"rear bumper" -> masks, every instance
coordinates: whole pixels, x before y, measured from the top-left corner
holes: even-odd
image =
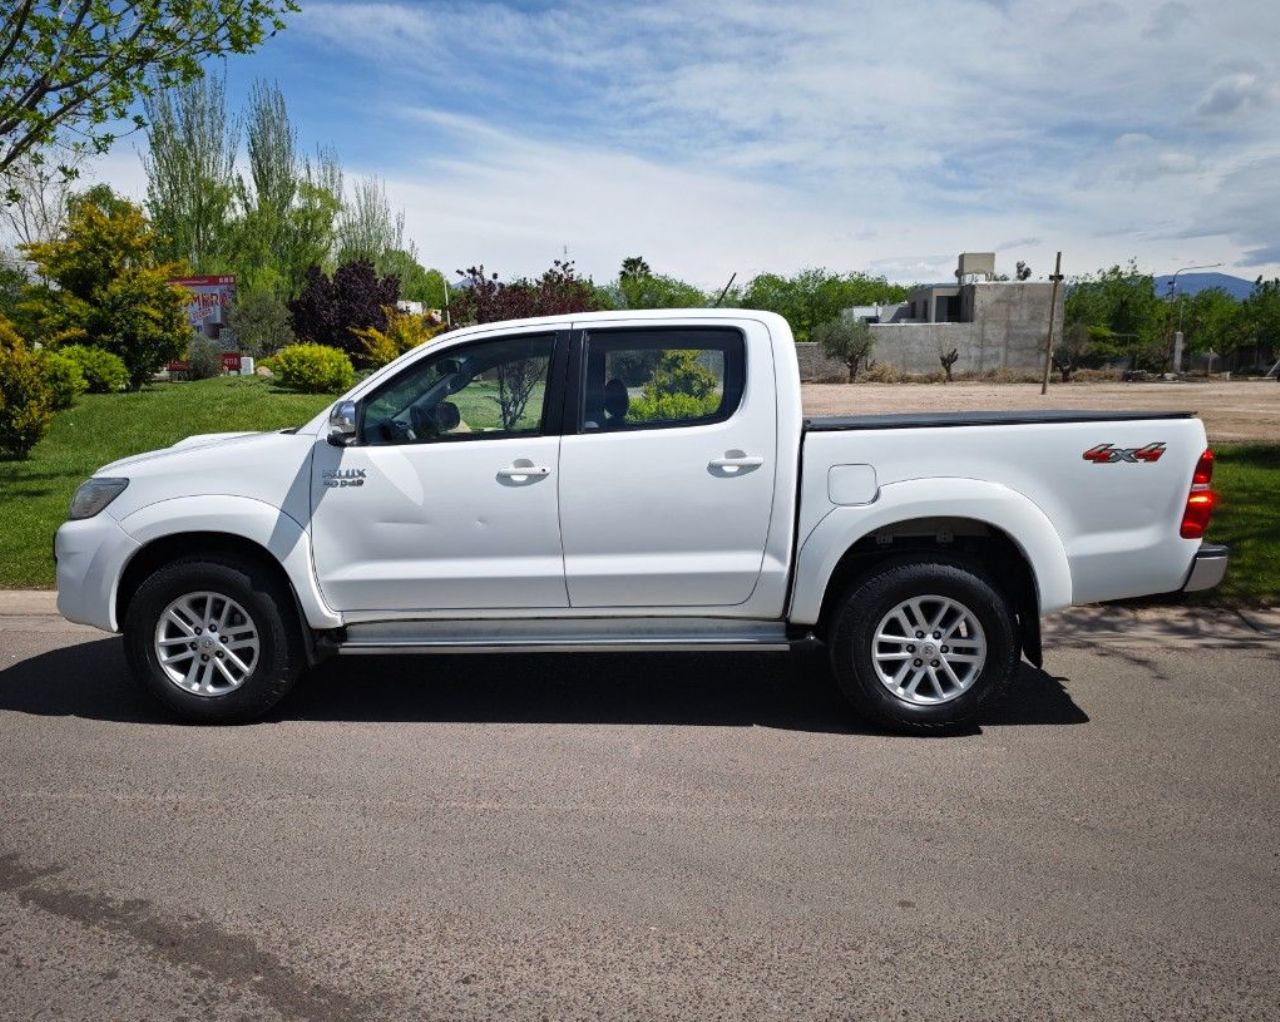
[[[1224,545],[1202,544],[1194,559],[1186,581],[1181,589],[1186,592],[1210,589],[1216,587],[1222,580],[1225,575],[1229,558],[1229,549]]]

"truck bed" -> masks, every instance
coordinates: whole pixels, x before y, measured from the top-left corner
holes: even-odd
[[[891,413],[847,416],[819,416],[804,418],[804,431],[809,432],[826,432],[860,430],[876,430],[978,426],[1137,421],[1192,418],[1196,414],[1191,411],[1124,411],[1068,410],[1044,410],[998,411],[966,411]]]

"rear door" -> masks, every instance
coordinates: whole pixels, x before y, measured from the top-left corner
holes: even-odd
[[[640,327],[595,323],[574,333],[560,459],[560,513],[567,585],[572,607],[622,607],[735,606],[748,600],[760,575],[772,508],[777,455],[775,383],[768,336],[760,324],[663,325],[660,321]]]

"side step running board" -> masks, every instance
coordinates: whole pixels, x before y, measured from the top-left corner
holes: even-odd
[[[791,648],[782,622],[733,619],[672,618],[562,618],[558,619],[454,620],[397,621],[350,625],[336,651],[341,654],[463,653],[470,652],[780,651]]]

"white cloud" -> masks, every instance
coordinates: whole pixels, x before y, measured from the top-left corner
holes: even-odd
[[[1207,118],[1231,116],[1269,106],[1275,98],[1277,91],[1274,85],[1263,80],[1258,74],[1250,72],[1236,72],[1217,79],[1208,89],[1194,108],[1197,115]]]
[[[306,58],[348,74],[332,88],[360,117],[338,141],[351,170],[385,176],[426,259],[447,270],[484,258],[505,272],[537,272],[566,245],[587,272],[607,277],[623,256],[642,252],[655,267],[710,285],[764,268],[787,270],[807,264],[879,268],[897,278],[947,277],[959,249],[1001,249],[1002,264],[1025,258],[1043,273],[1060,247],[1069,266],[1085,270],[1135,256],[1157,271],[1178,261],[1243,261],[1261,272],[1275,272],[1274,183],[1248,169],[1280,157],[1280,104],[1275,103],[1280,4],[1227,0],[1194,10],[1178,0],[1104,0],[1066,8],[1033,0],[900,0],[894,3],[655,0],[640,5],[572,0],[539,11],[504,2],[308,3],[286,35],[312,48]],[[396,126],[397,144],[381,150],[359,144],[365,122]]]

